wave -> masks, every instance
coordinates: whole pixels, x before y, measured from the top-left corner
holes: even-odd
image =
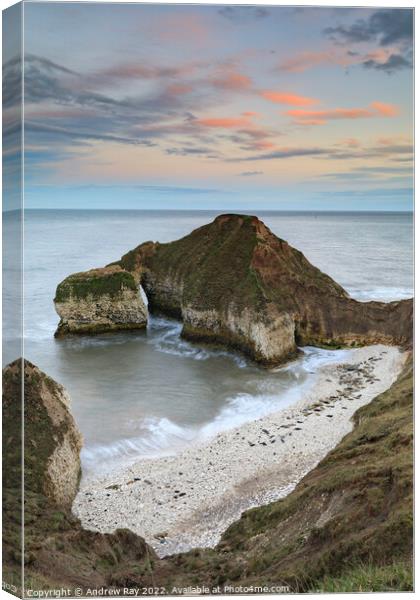
[[[193,359],[194,360],[207,360],[211,358],[228,358],[234,362],[239,368],[243,368],[248,365],[248,361],[243,357],[238,354],[224,350],[220,350],[199,346],[189,342],[181,338],[182,323],[165,318],[152,316],[149,322],[147,343],[153,346],[155,350],[164,353]]]
[[[141,458],[151,458],[159,456],[171,455],[184,448],[196,438],[197,433],[194,429],[181,426],[166,418],[148,417],[141,424],[142,436],[121,439],[109,444],[94,444],[90,446],[82,447],[81,458],[84,470],[88,474],[94,472],[98,474],[112,470],[122,464],[126,465]]]

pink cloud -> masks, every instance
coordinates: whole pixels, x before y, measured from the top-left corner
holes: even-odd
[[[328,120],[358,119],[380,117],[395,117],[398,113],[398,106],[375,101],[371,103],[368,108],[354,108],[348,109],[338,108],[325,110],[292,109],[285,112],[286,115],[293,117],[296,123],[304,125],[320,125],[325,124]]]
[[[381,115],[387,117],[392,117],[398,115],[399,111],[398,107],[396,105],[383,103],[383,102],[376,101],[371,103],[371,107]]]
[[[324,64],[347,66],[353,62],[347,54],[331,50],[318,52],[308,51],[304,51],[299,53],[295,56],[284,60],[279,66],[280,70],[289,72],[300,73],[319,65]]]
[[[252,142],[253,149],[256,150],[265,150],[272,149],[276,148],[274,143],[269,141],[270,140],[256,140]]]
[[[380,64],[385,64],[392,54],[399,54],[398,48],[390,47],[388,48],[382,48],[366,53],[352,53],[339,49],[330,49],[322,51],[303,51],[282,61],[278,68],[279,70],[294,73],[301,73],[318,66],[322,65],[348,67],[354,65],[363,64],[369,61],[374,61]]]
[[[317,99],[307,97],[287,92],[282,92],[266,90],[260,92],[261,96],[270,101],[274,103],[297,106],[307,106],[319,103]]]
[[[236,91],[249,89],[251,87],[252,83],[251,79],[247,76],[238,72],[232,71],[227,72],[218,74],[211,81],[212,85],[217,88],[225,90]]]
[[[202,126],[211,128],[234,129],[247,126],[251,123],[249,117],[242,116],[244,117],[230,118],[210,118],[196,119],[195,123]]]
[[[242,113],[240,117],[221,117],[203,118],[192,121],[195,125],[203,127],[232,131],[231,140],[240,145],[241,149],[252,150],[263,150],[272,149],[275,147],[274,143],[270,140],[276,133],[259,125],[256,125],[253,119],[261,115],[253,111],[247,111]]]

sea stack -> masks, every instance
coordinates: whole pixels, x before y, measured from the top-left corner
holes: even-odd
[[[140,245],[106,268],[70,276],[57,287],[56,308],[62,319],[57,334],[73,332],[93,333],[106,330],[134,328],[146,323],[146,315],[137,290],[138,285],[142,286],[148,299],[149,311],[177,318],[183,322],[182,337],[195,341],[215,343],[242,351],[258,363],[269,367],[283,363],[297,355],[299,344],[331,347],[356,346],[380,343],[403,346],[410,345],[412,338],[412,299],[389,303],[377,302],[359,302],[349,297],[346,291],[330,277],[311,264],[303,254],[275,235],[255,216],[227,214],[219,216],[211,223],[195,230],[180,240],[164,244],[149,242]],[[114,277],[118,285],[109,292],[108,284]]]
[[[197,229],[182,239],[166,244],[142,244],[124,256],[118,264],[133,273],[143,287],[148,298],[149,310],[176,317],[183,321],[183,337],[193,340],[215,342],[241,350],[254,360],[268,366],[282,363],[296,355],[298,345],[311,345],[332,347],[365,345],[379,343],[403,345],[409,343],[412,335],[411,324],[412,300],[388,303],[376,302],[361,303],[350,298],[344,289],[330,277],[311,264],[302,253],[272,233],[268,227],[255,216],[227,214],[218,216],[213,222]]]
[[[55,335],[61,337],[70,334],[94,334],[120,330],[143,329],[147,326],[147,309],[140,294],[138,286],[132,273],[127,272],[117,265],[113,265],[108,267],[72,274],[58,285],[54,302],[56,310],[61,319]]]

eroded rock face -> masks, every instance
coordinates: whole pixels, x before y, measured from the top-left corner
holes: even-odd
[[[24,443],[23,450],[24,456],[25,492],[40,493],[57,506],[70,507],[78,490],[81,468],[79,455],[82,443],[82,438],[69,411],[69,398],[64,388],[28,361],[24,361]],[[21,425],[22,407],[21,389],[22,375],[22,360],[16,360],[3,370],[3,409],[4,419],[3,426],[6,433],[3,450],[5,457],[13,464],[13,457],[21,457],[22,431]],[[6,476],[5,487],[20,487],[20,472],[14,469]]]
[[[25,565],[25,582],[30,581],[44,589],[56,589],[65,584],[73,590],[71,596],[80,595],[80,587],[122,586],[133,585],[151,585],[150,575],[151,565],[158,558],[142,538],[127,530],[119,529],[109,535],[83,529],[79,521],[70,510],[79,487],[81,436],[68,407],[68,396],[64,388],[28,361],[18,359],[3,369],[3,573],[6,582],[16,582],[19,598],[24,596],[20,587],[22,565]],[[24,493],[22,493],[22,461],[24,468]],[[22,543],[23,519],[25,525],[24,547]],[[22,416],[24,420],[24,436],[22,424]]]
[[[54,302],[56,310],[61,319],[55,335],[59,337],[68,334],[90,334],[129,329],[144,329],[147,324],[147,309],[140,295],[138,286],[133,275],[118,266],[114,265],[100,269],[96,269],[71,275],[58,285]]]
[[[292,357],[297,352],[297,344],[335,346],[380,343],[404,345],[412,340],[412,300],[389,303],[373,302],[362,303],[349,298],[345,290],[333,280],[310,263],[303,254],[276,236],[256,217],[240,215],[221,215],[210,224],[199,228],[180,240],[165,244],[147,242],[126,254],[118,264],[133,273],[146,292],[151,310],[182,319],[184,338],[220,343],[237,348],[248,354],[255,360],[266,365],[278,364]]]

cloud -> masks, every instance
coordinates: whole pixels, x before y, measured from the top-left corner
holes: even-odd
[[[232,129],[237,129],[243,127],[247,127],[250,122],[248,117],[244,116],[242,117],[224,117],[206,118],[198,119],[194,122],[198,125],[211,128]]]
[[[411,68],[412,66],[412,61],[405,57],[400,54],[392,54],[383,62],[381,62],[370,58],[363,61],[362,64],[365,68],[374,69],[378,71],[382,71],[388,74],[391,74],[402,69]]]
[[[366,19],[359,19],[350,25],[340,25],[324,29],[324,34],[336,44],[341,45],[374,43],[389,51],[382,53],[382,57],[368,54],[353,62],[367,68],[390,74],[412,67],[413,19],[413,9],[382,9],[374,12]]]
[[[307,156],[320,156],[329,154],[329,150],[325,148],[320,148],[314,147],[312,148],[285,148],[276,150],[272,152],[268,153],[240,158],[229,159],[230,162],[242,162],[266,160],[284,159]]]
[[[299,106],[307,106],[319,103],[319,100],[287,92],[282,92],[265,90],[260,92],[261,96],[270,101],[274,103],[281,104]]]
[[[251,88],[252,83],[251,79],[247,76],[237,72],[233,71],[229,71],[224,73],[222,72],[210,79],[210,83],[216,88],[224,90],[235,91],[242,91]]]
[[[258,176],[263,174],[263,171],[246,171],[238,174],[240,175],[238,176],[247,177]]]
[[[371,103],[368,108],[356,108],[346,109],[340,108],[325,110],[292,109],[285,112],[285,114],[293,118],[295,123],[305,125],[321,125],[325,124],[330,120],[336,120],[351,119],[349,120],[379,117],[395,117],[398,113],[398,107],[394,105],[376,101]]]
[[[321,52],[304,51],[299,53],[282,61],[278,66],[276,70],[294,73],[301,73],[313,68],[321,66],[327,66],[332,67],[339,66],[347,70],[351,67],[360,66],[380,71],[391,74],[400,70],[412,67],[411,53],[406,49],[404,56],[401,49],[394,47],[390,47],[384,48],[382,47],[374,51],[367,52],[358,52],[336,48]]]
[[[279,133],[256,124],[253,120],[259,114],[252,111],[247,111],[242,113],[239,117],[215,117],[195,119],[192,123],[197,128],[226,132],[232,132],[230,135],[226,136],[230,141],[238,145],[242,150],[249,151],[267,150],[276,147],[271,138]]]
[[[204,147],[191,147],[188,146],[179,148],[177,147],[172,148],[168,148],[164,151],[169,155],[180,156],[203,156],[206,158],[219,158],[221,155],[210,148]]]
[[[190,62],[183,64],[174,66],[164,65],[166,66],[151,65],[135,62],[127,62],[125,63],[120,63],[102,70],[85,75],[84,78],[88,84],[95,84],[95,86],[100,86],[112,84],[113,82],[127,80],[157,80],[172,79],[177,80],[193,73],[203,65],[197,62]]]
[[[346,140],[340,145],[350,149],[343,150],[339,145],[329,147],[325,146],[306,147],[294,147],[278,148],[273,151],[260,154],[255,154],[247,157],[229,158],[228,162],[279,160],[309,156],[316,158],[324,158],[328,160],[364,160],[372,158],[377,158],[390,160],[394,160],[402,154],[413,154],[413,144],[393,143],[390,139],[387,144],[381,143],[378,145],[363,147],[359,144],[358,146],[349,145]],[[366,172],[369,172],[370,168],[366,167]],[[364,166],[359,168],[364,170]]]
[[[324,29],[324,33],[332,40],[339,43],[356,43],[377,41],[382,46],[388,46],[395,43],[411,43],[413,38],[413,9],[383,9],[376,11],[370,15],[368,19],[360,19],[348,26],[344,25],[339,25],[335,27],[329,27]]]
[[[283,60],[278,67],[279,70],[294,73],[301,73],[307,70],[323,64],[347,66],[352,62],[351,57],[346,53],[329,50],[330,51],[320,51],[316,52],[312,51],[303,51],[292,57]]]
[[[93,131],[77,131],[73,129],[68,129],[56,126],[42,124],[25,120],[25,132],[35,132],[40,134],[44,134],[73,139],[95,140],[116,142],[126,144],[152,146],[156,145],[151,141],[134,138],[114,136],[116,135],[103,134]]]
[[[397,115],[398,115],[399,111],[398,107],[394,105],[377,101],[371,103],[371,107],[376,111],[382,116],[389,117],[393,117]]]

